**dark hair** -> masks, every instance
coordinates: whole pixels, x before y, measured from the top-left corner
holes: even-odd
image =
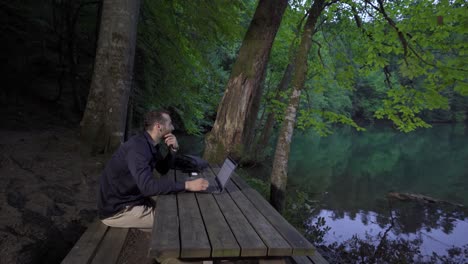
[[[147,112],[144,117],[144,129],[147,130],[151,129],[151,128],[155,123],[159,123],[163,124],[168,121],[167,118],[164,117],[164,114],[170,115],[170,113],[166,110],[153,110],[148,112]]]

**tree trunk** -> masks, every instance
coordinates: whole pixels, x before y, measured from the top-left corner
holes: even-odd
[[[287,177],[288,161],[290,149],[290,144],[293,133],[296,116],[297,108],[299,104],[301,91],[305,83],[308,65],[307,61],[312,42],[315,26],[320,15],[324,7],[324,0],[315,0],[311,8],[302,34],[301,41],[295,60],[295,69],[292,82],[292,91],[280,132],[276,147],[272,171],[271,178],[271,186],[270,203],[280,212],[284,210],[285,197],[285,193],[287,182]]]
[[[272,131],[272,129],[275,123],[275,117],[274,112],[270,111],[267,116],[267,118],[261,134],[258,143],[257,141],[256,151],[257,155],[260,152],[262,147],[268,144]],[[289,63],[286,68],[282,78],[277,88],[277,92],[274,100],[282,101],[281,92],[286,91],[291,81],[292,77],[292,73],[294,70],[294,63]]]
[[[114,151],[121,143],[124,135],[128,101],[132,82],[132,73],[136,43],[136,37],[140,0],[104,0],[102,6],[102,12],[98,43],[92,80],[85,112],[81,124],[81,136],[83,141],[92,148],[92,153],[108,153]]]
[[[234,158],[239,158],[245,149],[246,143],[253,141],[254,129],[254,125],[257,118],[258,111],[261,94],[261,84],[264,79],[266,67],[272,45],[280,24],[282,17],[287,5],[287,0],[260,0],[255,12],[253,19],[245,36],[236,61],[233,67],[225,92],[218,109],[215,123],[213,128],[206,138],[206,146],[204,158],[212,162],[217,162],[222,161],[227,154],[231,154]]]

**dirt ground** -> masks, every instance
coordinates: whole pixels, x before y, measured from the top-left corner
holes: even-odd
[[[24,103],[16,107],[0,108],[0,253],[1,263],[59,263],[89,224],[96,216],[96,192],[97,180],[103,167],[103,157],[89,157],[80,154],[80,146],[78,138],[78,121],[62,113],[55,112],[38,104]]]

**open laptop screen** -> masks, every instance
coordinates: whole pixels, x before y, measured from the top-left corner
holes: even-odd
[[[226,158],[218,174],[217,173],[217,178],[221,187],[224,188],[231,175],[235,169],[237,165],[229,158]]]

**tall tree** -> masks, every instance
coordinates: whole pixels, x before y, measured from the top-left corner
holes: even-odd
[[[85,111],[81,124],[81,139],[92,148],[92,152],[111,152],[121,144],[124,135],[128,101],[131,88],[138,20],[140,0],[103,0],[102,12],[98,43],[91,86]]]
[[[265,71],[273,41],[280,25],[282,17],[287,6],[287,0],[260,0],[256,9],[253,19],[245,36],[236,61],[234,65],[222,99],[219,105],[215,122],[213,128],[206,138],[206,146],[204,156],[207,159],[214,162],[222,160],[228,153],[235,157],[239,158],[249,144],[253,141],[255,122],[257,118],[261,94],[261,85],[265,76]]]
[[[324,0],[315,0],[309,12],[303,31],[300,44],[298,48],[294,63],[295,67],[292,83],[292,91],[281,128],[275,151],[273,166],[271,176],[271,188],[270,203],[280,212],[284,209],[285,192],[287,180],[287,172],[291,138],[292,138],[296,116],[297,109],[300,101],[301,90],[303,89],[307,74],[308,64],[308,55],[312,45],[312,39],[317,21],[325,6]]]

